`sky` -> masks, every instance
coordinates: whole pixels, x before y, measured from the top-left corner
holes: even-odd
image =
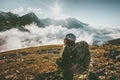
[[[44,18],[48,18],[63,19],[70,17],[75,18],[81,21],[82,22],[86,23],[92,26],[99,27],[120,27],[120,0],[0,0],[0,11],[8,12],[10,11],[17,14],[21,15],[21,16],[30,12],[34,12],[40,19]]]

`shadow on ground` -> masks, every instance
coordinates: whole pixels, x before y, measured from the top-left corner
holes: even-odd
[[[60,71],[53,71],[55,72],[44,73],[40,73],[36,75],[34,79],[37,80],[62,80],[62,74],[61,76],[62,72]]]

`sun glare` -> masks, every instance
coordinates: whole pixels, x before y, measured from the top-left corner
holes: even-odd
[[[52,10],[54,14],[54,15],[58,16],[61,12],[61,10],[60,6],[58,6],[57,2],[54,7],[53,6]]]
[[[65,19],[69,16],[66,16],[64,13],[63,15],[62,9],[60,5],[58,5],[58,1],[56,0],[56,2],[54,6],[52,7],[51,7],[53,15],[53,18],[58,20],[59,19]]]

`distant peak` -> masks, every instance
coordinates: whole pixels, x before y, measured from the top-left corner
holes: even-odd
[[[32,16],[36,15],[35,16],[37,15],[33,12],[31,12],[25,15],[34,15]]]
[[[1,11],[0,11],[0,13],[5,13]]]
[[[9,12],[6,12],[0,11],[0,14],[7,14]]]

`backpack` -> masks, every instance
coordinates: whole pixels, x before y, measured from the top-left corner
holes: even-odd
[[[76,55],[72,64],[71,69],[73,72],[74,73],[82,73],[88,69],[90,62],[90,54],[89,47],[88,43],[84,41],[79,41],[81,42],[77,42],[75,46],[74,50],[76,50]]]

